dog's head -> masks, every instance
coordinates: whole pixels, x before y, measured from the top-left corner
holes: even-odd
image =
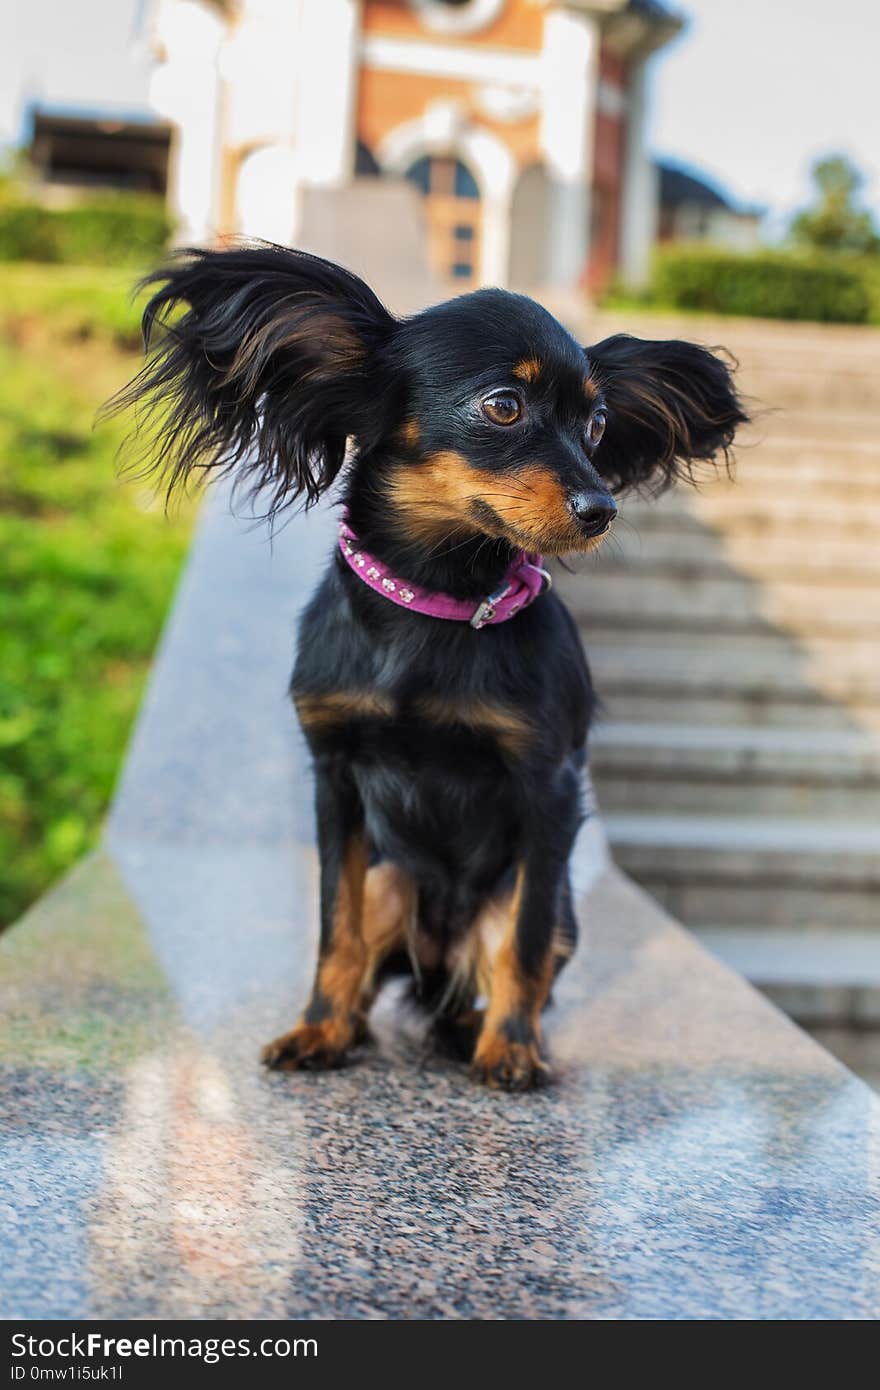
[[[217,252],[191,252],[152,279],[159,285],[144,313],[145,338],[153,357],[117,403],[156,407],[149,452],[172,486],[200,473],[232,469],[267,496],[270,514],[302,496],[311,503],[335,480],[352,439],[354,479],[380,499],[410,539],[432,547],[457,536],[488,535],[529,550],[559,553],[590,549],[607,530],[616,512],[615,492],[644,485],[660,487],[730,448],[737,427],[746,419],[725,362],[703,348],[679,341],[647,341],[619,335],[585,349],[545,310],[528,298],[489,288],[465,295],[405,320],[394,319],[358,277],[319,258],[267,245]]]

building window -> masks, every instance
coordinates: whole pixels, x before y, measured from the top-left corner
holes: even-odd
[[[32,164],[40,179],[45,183],[138,190],[164,195],[167,187],[171,139],[171,128],[154,122],[72,117],[37,111],[34,116],[34,132],[29,153]]]
[[[478,283],[480,248],[480,207],[478,186],[470,170],[461,161],[448,157],[424,156],[415,161],[405,175],[422,193],[425,200],[429,257],[432,268],[441,278],[454,280],[458,288],[468,288]]]
[[[506,0],[409,0],[410,7],[426,28],[438,33],[459,34],[475,32],[490,25],[502,11]]]
[[[354,172],[357,177],[377,177],[381,175],[381,169],[371,149],[362,140],[357,140],[355,154],[355,165]]]

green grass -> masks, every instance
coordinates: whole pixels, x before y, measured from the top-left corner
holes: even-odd
[[[132,276],[127,272],[18,264],[0,266],[0,722],[0,925],[10,922],[96,840],[187,544],[192,508],[171,516],[144,486],[117,478],[114,456],[127,428],[120,420],[92,429],[96,408],[137,369],[137,315],[128,302]]]

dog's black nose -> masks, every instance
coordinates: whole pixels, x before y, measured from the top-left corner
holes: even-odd
[[[574,494],[570,500],[570,507],[578,521],[583,534],[588,537],[600,535],[607,530],[617,513],[617,507],[612,497],[605,492],[585,490]]]

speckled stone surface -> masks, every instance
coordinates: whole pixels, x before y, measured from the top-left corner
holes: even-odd
[[[0,1314],[7,1317],[109,1317],[872,1318],[880,1315],[880,1104],[872,1093],[695,943],[605,862],[599,830],[587,828],[577,851],[583,946],[562,978],[546,1025],[559,1081],[544,1093],[511,1097],[477,1090],[460,1069],[426,1053],[418,1024],[390,993],[379,1003],[376,1045],[347,1070],[327,1076],[266,1075],[256,1063],[260,1045],[291,1022],[309,984],[316,927],[309,775],[284,695],[296,617],[333,530],[327,514],[294,521],[273,543],[232,521],[219,498],[206,510],[102,848],[0,942]]]

